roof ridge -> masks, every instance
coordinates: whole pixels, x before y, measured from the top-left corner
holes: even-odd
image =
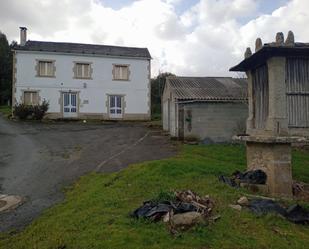
[[[222,78],[237,79],[243,79],[241,78],[237,78],[229,76],[169,76],[166,78]]]
[[[111,45],[101,44],[85,43],[68,42],[61,42],[47,41],[31,40],[27,40],[27,42],[31,42],[46,43],[63,44],[81,45],[98,46],[114,47],[117,48],[126,48],[141,49],[145,49],[149,50],[148,49],[147,47],[139,47],[125,46]]]

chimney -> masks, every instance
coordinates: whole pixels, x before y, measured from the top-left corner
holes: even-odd
[[[24,46],[27,40],[27,28],[25,27],[20,27],[20,46]]]

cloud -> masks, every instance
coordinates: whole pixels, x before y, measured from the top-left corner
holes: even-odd
[[[274,41],[275,32],[293,30],[298,41],[309,41],[309,30],[304,28],[309,21],[309,1],[303,0],[292,0],[269,14],[258,13],[261,0],[202,0],[181,14],[177,13],[176,7],[182,4],[184,0],[141,0],[132,2],[131,4],[116,10],[106,6],[100,0],[65,0],[61,1],[45,0],[33,0],[25,1],[11,0],[0,2],[0,14],[1,30],[12,40],[18,40],[19,26],[28,26],[28,39],[37,40],[64,41],[122,45],[129,46],[148,47],[153,57],[152,66],[152,74],[156,75],[159,71],[170,71],[179,75],[232,75],[227,70],[242,59],[245,48],[254,45],[256,37],[261,37],[264,42]],[[244,23],[244,19],[249,21]]]

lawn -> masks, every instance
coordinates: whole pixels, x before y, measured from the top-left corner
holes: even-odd
[[[22,232],[15,234],[1,234],[0,247],[14,249],[18,248],[83,249],[93,248],[148,249],[154,248],[175,249],[214,249],[273,248],[277,249],[292,248],[308,248],[309,242],[309,228],[291,223],[279,217],[272,215],[257,217],[248,211],[239,212],[229,208],[228,204],[234,203],[246,191],[231,188],[217,181],[218,174],[231,174],[234,170],[245,170],[245,147],[238,145],[220,145],[202,146],[188,145],[183,147],[178,156],[169,159],[149,162],[133,165],[128,168],[117,173],[107,174],[97,174],[93,173],[83,177],[67,190],[65,201],[49,209]],[[168,230],[163,223],[153,223],[135,220],[129,217],[129,213],[136,208],[145,200],[156,197],[161,191],[190,189],[202,195],[209,194],[214,200],[216,205],[215,212],[221,215],[221,219],[214,223],[207,226],[198,226],[175,237],[169,234]],[[293,152],[293,172],[296,179],[309,182],[309,153],[301,152]]]
[[[12,111],[10,106],[5,106],[7,105],[3,106],[0,106],[0,113],[4,114],[6,116],[10,115]]]

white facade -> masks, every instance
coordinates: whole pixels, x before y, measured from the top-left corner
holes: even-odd
[[[64,100],[63,93],[71,93],[76,94],[76,116],[71,116],[78,118],[88,118],[111,119],[118,118],[136,120],[150,119],[150,59],[144,58],[134,58],[114,57],[94,55],[84,55],[47,52],[24,51],[16,50],[14,56],[13,104],[22,103],[24,91],[34,91],[38,92],[40,103],[44,100],[49,102],[48,118],[61,118],[66,117],[63,111]],[[55,73],[55,77],[45,77],[37,76],[37,62],[41,60],[54,61]],[[74,77],[74,68],[75,62],[86,62],[91,64],[92,71],[91,79],[78,79]],[[122,65],[128,65],[130,73],[128,81],[124,80],[113,80],[113,64]],[[110,115],[110,95],[121,97],[121,103],[122,115],[118,116]]]

